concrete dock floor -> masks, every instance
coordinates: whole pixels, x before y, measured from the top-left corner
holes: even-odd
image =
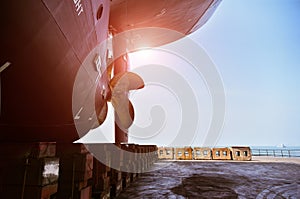
[[[265,159],[261,159],[248,162],[220,161],[160,161],[154,164],[153,171],[144,174],[136,181],[120,194],[118,198],[231,198],[259,198],[276,199],[283,198],[300,199],[300,164],[290,163],[287,161],[269,161],[269,158]]]

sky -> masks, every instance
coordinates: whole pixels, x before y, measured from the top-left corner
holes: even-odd
[[[275,146],[281,143],[291,146],[300,146],[300,140],[300,46],[300,0],[253,0],[243,1],[223,0],[210,20],[199,30],[190,36],[204,48],[216,65],[222,77],[226,95],[226,116],[222,134],[216,145],[238,145]]]
[[[201,47],[214,64],[222,81],[225,94],[225,115],[222,127],[218,132],[209,132],[212,122],[214,106],[210,89],[207,80],[215,77],[199,75],[187,61],[173,56],[157,50],[152,50],[137,53],[130,56],[132,71],[141,75],[147,85],[144,89],[130,93],[130,98],[135,108],[135,117],[134,124],[129,130],[129,142],[163,145],[182,145],[203,146],[207,137],[213,137],[216,146],[248,145],[253,146],[275,146],[282,144],[289,146],[300,146],[300,11],[300,0],[251,0],[243,1],[223,0],[213,15],[204,26],[189,36],[196,43]],[[99,131],[103,132],[106,141],[113,141],[113,108],[109,105],[110,112],[104,124],[95,132],[90,134],[88,140],[99,140]],[[179,91],[185,90],[184,96],[188,96],[189,101],[185,104],[185,98]],[[180,131],[185,122],[189,124],[182,132]],[[159,75],[164,74],[168,78],[157,79]],[[164,66],[172,66],[172,70],[164,70]],[[196,128],[192,127],[196,117]],[[165,58],[157,59],[160,55]],[[218,134],[214,138],[212,134]]]

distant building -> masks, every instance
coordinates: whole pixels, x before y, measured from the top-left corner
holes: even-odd
[[[169,159],[173,160],[174,158],[174,148],[170,147],[159,147],[158,150],[158,158],[161,159]]]
[[[194,155],[194,159],[197,160],[211,160],[212,158],[211,149],[207,147],[194,147],[193,153]]]
[[[235,160],[244,161],[248,161],[252,159],[252,156],[250,147],[245,147],[233,146],[235,147],[231,147],[232,155],[232,159]]]
[[[240,146],[234,146],[229,148],[227,147],[218,148],[200,147],[180,147],[176,148],[170,147],[159,147],[157,153],[158,160],[159,159],[174,160],[225,160],[229,160],[248,161],[252,159],[252,155],[250,147]],[[152,149],[156,151],[156,148]]]
[[[175,148],[175,156],[176,160],[192,160],[193,158],[193,151],[191,147],[186,147],[182,148]]]
[[[231,150],[228,148],[212,148],[212,159],[217,160],[229,160],[233,159],[231,157]]]

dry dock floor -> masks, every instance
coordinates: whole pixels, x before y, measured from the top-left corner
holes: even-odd
[[[300,199],[300,159],[289,159],[262,157],[254,157],[253,161],[246,162],[224,161],[160,161],[155,164],[152,171],[142,174],[141,177],[120,194],[118,198],[201,198],[255,198],[278,199],[283,198]]]

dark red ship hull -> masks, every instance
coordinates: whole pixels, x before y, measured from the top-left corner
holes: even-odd
[[[72,0],[67,1],[53,0],[35,0],[21,1],[14,0],[2,2],[0,16],[1,32],[0,67],[6,64],[10,65],[0,73],[1,89],[0,142],[29,142],[42,141],[73,142],[79,138],[74,121],[72,106],[73,88],[77,73],[85,58],[92,49],[107,38],[109,29],[116,34],[137,28],[157,27],[174,30],[186,35],[196,30],[204,23],[220,1],[216,0],[193,0],[188,2],[179,0],[165,1],[115,0],[111,1],[105,0],[90,1]],[[152,37],[151,33],[143,36],[152,41],[151,46],[157,46],[173,41],[179,38]],[[106,60],[106,53],[99,54],[102,60]]]

